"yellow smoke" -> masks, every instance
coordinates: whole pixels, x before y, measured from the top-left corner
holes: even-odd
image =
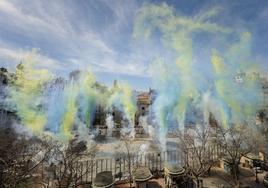
[[[211,62],[213,66],[214,70],[217,75],[223,74],[225,70],[225,66],[223,62],[223,59],[214,52],[211,58]]]
[[[83,102],[86,104],[82,104],[84,110],[83,114],[85,117],[86,125],[89,125],[91,121],[91,115],[93,108],[94,103],[96,98],[97,98],[98,94],[95,88],[94,87],[95,82],[96,84],[95,76],[89,69],[87,72],[83,73],[80,83],[80,88],[81,92],[84,96],[82,97],[85,97],[85,101]]]
[[[42,110],[42,100],[43,98],[42,87],[46,82],[50,80],[51,76],[47,70],[42,69],[38,69],[34,67],[38,64],[37,59],[36,53],[34,52],[25,57],[20,65],[17,66],[16,72],[14,77],[12,81],[11,94],[11,101],[15,103],[18,116],[21,118],[22,123],[34,132],[39,132],[43,131],[44,126],[47,121],[45,114]]]
[[[126,84],[124,84],[121,86],[123,94],[122,103],[126,113],[131,121],[133,125],[135,113],[136,111],[136,107],[135,103],[133,99],[132,90],[130,86]]]
[[[135,101],[133,97],[133,93],[131,88],[128,84],[124,83],[120,83],[115,87],[113,87],[111,92],[112,94],[110,98],[110,106],[114,105],[118,107],[122,107],[127,119],[128,119],[133,126],[134,126],[134,119],[136,111],[136,106]]]
[[[133,34],[134,38],[143,38],[147,39],[152,33],[155,29],[159,29],[162,34],[161,40],[163,45],[174,50],[176,54],[175,63],[177,67],[178,74],[178,78],[173,79],[179,79],[180,85],[176,87],[180,87],[181,92],[179,96],[180,100],[176,104],[174,115],[175,113],[181,124],[184,120],[185,112],[187,105],[190,100],[194,100],[199,97],[196,84],[196,80],[193,80],[193,75],[195,74],[192,67],[193,65],[193,47],[192,34],[195,32],[222,33],[226,34],[231,32],[232,30],[228,28],[220,26],[214,23],[209,22],[208,19],[218,14],[220,8],[214,8],[204,13],[202,13],[193,18],[180,16],[181,15],[175,15],[173,8],[169,6],[165,2],[159,5],[149,4],[145,4],[139,11],[136,18],[135,23],[134,30]]]
[[[61,130],[65,138],[69,139],[73,137],[72,132],[74,124],[76,123],[79,104],[78,105],[79,100],[83,100],[80,102],[83,118],[84,116],[87,125],[89,125],[91,119],[90,114],[91,116],[92,104],[97,96],[97,92],[95,88],[94,89],[94,84],[96,83],[94,74],[89,70],[88,70],[84,72],[79,72],[79,76],[78,76],[77,80],[71,80],[71,81],[65,90],[66,100],[66,108],[61,127]],[[79,94],[82,95],[78,98]]]
[[[227,102],[227,106],[233,106],[233,101],[230,101],[229,99],[228,92],[228,82],[227,84],[224,76],[226,72],[228,72],[228,70],[226,68],[226,66],[222,58],[218,55],[216,51],[213,51],[212,57],[211,58],[211,62],[214,70],[215,76],[215,82],[214,82],[217,94],[222,101]],[[228,127],[228,120],[229,120],[226,112],[224,106],[219,106],[219,107],[221,118],[220,120],[222,125],[226,128]]]
[[[249,43],[250,39],[250,33],[241,33],[239,42],[231,44],[224,59],[214,51],[211,58],[211,62],[215,75],[215,82],[214,82],[217,94],[217,95],[222,102],[224,102],[225,108],[222,105],[220,111],[223,125],[228,126],[228,122],[231,123],[242,123],[250,118],[254,118],[254,114],[256,113],[256,109],[258,94],[258,87],[255,79],[250,76],[250,72],[254,72],[257,68],[256,66],[252,66],[247,57],[250,53]],[[238,83],[235,79],[236,76],[239,76],[239,73],[244,73],[244,76],[239,79],[243,80]],[[232,117],[228,118],[227,114],[224,109],[226,108],[231,110]]]

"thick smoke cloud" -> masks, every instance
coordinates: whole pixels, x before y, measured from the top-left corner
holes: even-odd
[[[233,124],[241,124],[245,121],[252,122],[260,102],[260,86],[257,73],[262,68],[257,66],[251,54],[251,33],[241,29],[232,29],[217,23],[214,18],[220,14],[222,10],[218,6],[205,12],[201,12],[192,17],[180,15],[171,7],[164,3],[162,4],[144,4],[137,13],[133,30],[133,39],[145,43],[151,40],[156,40],[166,50],[150,63],[149,72],[153,81],[153,86],[156,90],[156,97],[152,106],[154,116],[153,125],[146,125],[149,133],[161,141],[164,147],[168,129],[175,126],[181,129],[190,124],[197,124],[208,125],[209,114],[213,113],[220,125],[227,127]],[[132,88],[124,82],[119,82],[110,88],[97,83],[94,74],[91,70],[74,71],[68,80],[59,78],[46,69],[39,68],[35,51],[33,54],[22,60],[22,64],[18,66],[14,75],[11,79],[11,85],[9,89],[9,100],[20,118],[21,123],[34,133],[51,132],[64,140],[74,138],[73,130],[76,126],[79,133],[85,132],[92,124],[96,107],[100,106],[109,113],[115,108],[123,112],[123,119],[127,121],[128,126],[123,127],[122,132],[130,132],[134,136],[134,124],[137,108]],[[199,42],[198,38],[204,36],[214,38],[220,38],[217,46],[207,49],[208,53],[206,58],[199,60],[195,53],[195,45]],[[111,114],[106,119],[110,135],[114,123]],[[210,45],[203,44],[206,48]],[[164,54],[167,50],[170,54]]]
[[[33,56],[29,56],[22,60],[22,64],[19,65],[15,73],[12,86],[10,89],[10,99],[13,103],[16,109],[15,110],[21,119],[23,124],[27,127],[34,132],[39,132],[43,130],[47,122],[47,119],[44,112],[42,108],[44,97],[45,97],[42,92],[42,87],[51,77],[49,71],[42,69],[34,69],[32,65],[36,64],[34,53]]]
[[[17,68],[13,78],[11,78],[11,84],[9,88],[9,98],[7,99],[13,107],[23,125],[27,127],[29,131],[39,135],[44,132],[48,132],[63,140],[68,140],[74,138],[73,131],[75,127],[79,134],[82,130],[87,130],[92,125],[95,109],[97,105],[108,111],[113,109],[113,107],[117,108],[122,111],[129,124],[128,129],[134,130],[134,118],[136,110],[136,104],[133,95],[132,89],[125,83],[123,84],[119,83],[114,87],[108,88],[97,83],[94,75],[90,70],[84,71],[74,71],[70,76],[69,80],[59,78],[48,71],[48,70],[37,67],[38,63],[35,58],[37,54],[34,52],[23,60],[21,64],[17,66]]]
[[[248,120],[252,120],[256,113],[260,98],[260,88],[256,78],[254,78],[254,72],[258,71],[251,56],[250,44],[251,44],[250,33],[246,31],[236,30],[217,24],[213,18],[219,15],[221,10],[219,7],[213,8],[205,12],[200,12],[196,16],[188,17],[177,14],[173,8],[164,3],[162,4],[146,4],[138,11],[133,34],[134,38],[139,39],[144,42],[160,39],[160,45],[168,49],[172,52],[172,57],[167,60],[164,54],[160,54],[157,60],[151,64],[151,72],[154,84],[158,94],[153,107],[159,127],[158,133],[163,138],[165,137],[168,127],[172,126],[171,120],[176,119],[180,128],[187,126],[187,118],[196,123],[195,117],[187,115],[187,111],[192,110],[203,111],[202,123],[208,122],[208,117],[210,112],[214,113],[221,125],[227,127],[233,123],[238,124]],[[199,37],[205,35],[214,38],[221,38],[218,49],[213,48],[209,49],[211,62],[201,62],[205,68],[201,71],[197,61],[194,53],[194,47]],[[207,78],[210,74],[209,80],[206,82],[198,78]],[[225,40],[228,39],[233,38],[233,40]]]

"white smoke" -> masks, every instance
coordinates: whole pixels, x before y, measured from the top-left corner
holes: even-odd
[[[114,125],[113,116],[111,114],[107,114],[109,115],[106,117],[107,132],[107,136],[111,137],[113,132]]]
[[[81,125],[79,125],[77,130],[78,136],[77,134],[78,138],[77,136],[78,141],[77,139],[78,143],[80,141],[86,141],[87,145],[89,146],[94,144],[94,139],[93,141],[94,136],[95,135],[90,132],[88,127],[87,127],[83,124]]]
[[[139,155],[142,155],[146,154],[149,148],[149,145],[147,144],[141,144],[139,150]]]
[[[121,128],[120,132],[122,136],[127,137],[131,138],[130,139],[135,137],[135,130],[133,126],[129,127],[125,127]]]
[[[20,124],[14,121],[11,125],[13,130],[18,134],[18,138],[22,137],[26,139],[31,139],[29,138],[33,137],[33,132],[27,128],[27,127]]]
[[[211,93],[212,92],[208,91],[203,94],[201,103],[200,105],[203,111],[204,124],[207,125],[209,124],[209,120],[210,114],[211,112],[218,122],[219,121],[222,119],[221,114],[218,107],[222,105],[219,101],[215,100],[211,95]]]
[[[148,134],[150,138],[155,138],[155,129],[152,125],[148,123],[148,116],[140,116],[139,119],[139,126],[140,124],[143,128],[146,134]]]
[[[139,125],[141,125],[146,133],[148,133],[148,126],[149,126],[147,122],[147,116],[140,116],[139,119]]]
[[[207,125],[209,121],[209,115],[211,106],[210,99],[210,92],[207,92],[203,94],[202,100],[202,104],[201,104],[203,108],[203,112],[204,124]]]
[[[154,138],[155,138],[155,129],[152,125],[148,125],[148,131],[149,137]]]

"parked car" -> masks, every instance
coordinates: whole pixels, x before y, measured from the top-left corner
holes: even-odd
[[[253,161],[253,167],[261,167],[261,166],[263,162],[264,161],[262,161],[258,159],[253,159],[252,163]]]
[[[265,186],[266,187],[268,187],[268,174],[267,174],[264,176],[263,183]]]
[[[261,170],[268,171],[268,163],[258,159],[254,159],[253,162],[253,167],[257,167],[259,171],[259,168],[261,168]]]

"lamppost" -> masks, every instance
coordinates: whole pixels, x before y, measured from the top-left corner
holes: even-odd
[[[258,172],[257,168],[259,167],[255,167],[255,174],[256,178],[255,181],[256,183],[260,183],[258,177]]]
[[[256,183],[260,183],[259,179],[258,178],[258,168],[262,167],[261,166],[261,164],[260,160],[254,159],[253,162],[253,166],[255,169],[255,178],[256,176],[255,181]]]

